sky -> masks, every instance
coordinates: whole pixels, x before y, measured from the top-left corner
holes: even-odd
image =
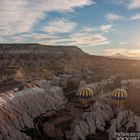
[[[76,45],[84,51],[90,54],[97,55],[104,55],[109,56],[122,55],[135,58],[140,58],[140,0],[0,0],[0,43],[38,43],[48,45]]]

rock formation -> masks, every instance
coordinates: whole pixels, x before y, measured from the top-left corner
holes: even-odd
[[[112,124],[109,130],[108,131],[109,135],[109,139],[112,140],[116,138],[116,133],[127,133],[131,132],[132,134],[132,132],[137,133],[135,132],[140,132],[140,117],[136,115],[130,110],[127,110],[119,112],[118,116],[117,117],[117,118],[112,121]]]
[[[31,138],[20,132],[22,130],[26,127],[33,127],[33,119],[40,115],[41,114],[45,113],[47,115],[52,115],[48,112],[53,111],[53,113],[63,107],[65,100],[63,96],[63,92],[61,88],[59,87],[50,87],[50,88],[46,90],[42,88],[36,88],[28,89],[13,93],[9,93],[8,95],[1,96],[0,99],[0,140],[28,140]]]
[[[129,79],[127,80],[121,80],[122,87],[123,86],[128,86],[138,88],[140,87],[140,80],[138,79]]]
[[[105,130],[106,122],[107,121],[109,121],[113,116],[112,112],[113,112],[110,106],[104,104],[100,104],[96,102],[93,106],[78,119],[76,119],[72,125],[71,138],[69,139],[75,140],[82,139],[80,140],[85,140],[86,138],[86,136],[95,134],[97,130],[105,131],[103,130]]]

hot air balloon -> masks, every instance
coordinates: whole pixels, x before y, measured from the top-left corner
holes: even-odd
[[[92,103],[92,101],[91,97],[93,96],[93,92],[90,88],[84,87],[85,88],[81,88],[78,93],[79,100],[81,105],[88,106]]]
[[[120,107],[124,106],[127,100],[128,96],[128,94],[126,90],[122,89],[115,89],[112,93],[112,99],[114,99],[115,103],[116,106]]]

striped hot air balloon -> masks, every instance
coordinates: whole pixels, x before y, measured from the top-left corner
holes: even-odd
[[[114,99],[116,105],[119,106],[123,106],[125,104],[128,97],[128,94],[126,90],[122,89],[115,89],[112,93],[112,99]]]
[[[81,88],[78,93],[79,100],[82,105],[90,105],[91,103],[91,98],[93,95],[93,93],[91,89],[86,87],[82,88]]]

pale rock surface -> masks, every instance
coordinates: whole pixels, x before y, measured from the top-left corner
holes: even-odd
[[[140,117],[136,115],[130,110],[126,110],[124,111],[120,111],[116,119],[113,120],[111,126],[108,131],[109,135],[109,139],[112,140],[116,138],[116,137],[115,133],[124,132],[122,131],[128,132],[129,129],[134,128],[132,129],[136,128],[137,129],[132,131],[137,132],[139,132],[140,130]]]
[[[121,84],[124,86],[132,86],[136,88],[140,88],[140,80],[138,79],[132,79],[124,80],[126,79],[122,80],[121,79]]]
[[[7,95],[3,96],[0,97],[0,140],[28,140],[31,138],[20,132],[20,130],[23,130],[25,126],[30,128],[33,127],[33,119],[41,114],[46,113],[47,116],[47,111],[53,110],[55,111],[61,109],[65,103],[64,97],[63,96],[63,92],[61,88],[59,87],[51,87],[50,89],[46,90],[42,88],[33,88],[24,90],[17,92],[16,93],[12,92]]]
[[[102,91],[108,84],[113,84],[115,79],[117,78],[114,76],[110,76],[109,78],[105,79],[104,79],[101,81],[93,83],[86,84],[86,82],[85,81],[81,81],[80,84],[79,88],[83,87],[87,87],[92,89],[92,90],[95,94],[96,95]]]
[[[40,81],[36,81],[36,83],[39,87],[43,88],[47,88],[51,87],[52,84],[51,81],[45,80],[38,80]]]
[[[73,124],[72,123],[71,139],[74,140],[79,140],[77,139],[85,140],[86,138],[86,136],[91,135],[96,133],[96,130],[99,130],[104,131],[105,129],[106,121],[108,121],[113,117],[113,113],[111,112],[113,112],[110,106],[104,104],[100,104],[97,102],[88,110],[86,111],[88,112],[84,112],[82,116],[81,117],[81,118],[75,120]]]

